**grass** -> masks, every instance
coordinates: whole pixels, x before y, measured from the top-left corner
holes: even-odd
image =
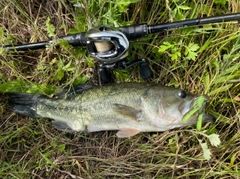
[[[228,21],[228,23],[211,24],[200,27],[195,27],[176,29],[152,35],[131,43],[129,59],[144,58],[148,60],[153,72],[153,77],[147,81],[183,88],[196,94],[208,94],[211,98],[207,109],[216,119],[215,123],[205,125],[200,133],[194,126],[160,133],[143,133],[129,139],[117,139],[114,132],[101,132],[89,134],[69,134],[60,132],[52,128],[49,120],[37,120],[15,114],[5,109],[6,97],[1,93],[0,101],[0,178],[144,178],[240,178],[240,125],[239,121],[240,103],[240,85],[239,24]],[[193,18],[239,12],[238,0],[227,1],[223,0],[180,1],[176,0],[170,1],[157,0],[107,1],[79,0],[63,1],[35,1],[1,0],[0,5],[0,22],[1,26],[0,37],[1,44],[17,44],[48,40],[49,35],[59,36],[77,32],[82,32],[100,25],[119,26],[142,23],[155,24]],[[73,84],[87,83],[100,84],[97,72],[97,62],[87,56],[85,49],[71,47],[62,43],[59,48],[50,47],[46,49],[21,53],[1,52],[0,67],[0,92],[19,91],[36,93],[53,94],[61,87]],[[115,71],[115,81],[143,81],[139,76],[138,66],[124,71]],[[221,141],[221,145],[217,147],[211,146],[207,138],[203,134],[219,134]],[[203,159],[203,151],[199,142],[208,144],[212,154],[211,160]],[[50,21],[46,23],[49,17]]]

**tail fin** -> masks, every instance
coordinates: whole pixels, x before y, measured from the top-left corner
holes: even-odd
[[[43,95],[35,94],[22,93],[12,92],[14,93],[10,92],[12,93],[7,93],[8,97],[8,100],[7,107],[11,110],[19,114],[27,116],[34,118],[39,118],[42,117],[37,114],[37,104],[38,98],[42,96]]]

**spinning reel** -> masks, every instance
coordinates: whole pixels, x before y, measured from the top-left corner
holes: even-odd
[[[234,14],[229,14],[221,16],[217,16],[204,18],[181,21],[163,24],[155,25],[150,25],[144,24],[121,27],[117,29],[106,27],[108,26],[103,26],[89,30],[88,32],[84,32],[76,34],[64,36],[59,38],[68,41],[69,44],[75,47],[83,46],[87,47],[90,56],[97,60],[100,64],[99,67],[99,71],[102,82],[105,83],[111,82],[111,77],[108,70],[118,69],[120,70],[128,68],[139,63],[140,67],[140,73],[142,78],[145,79],[149,78],[151,75],[151,71],[149,66],[147,62],[143,59],[138,59],[129,61],[125,60],[128,55],[129,41],[146,36],[149,34],[180,27],[199,25],[206,24],[231,21],[240,19],[240,13],[236,13]],[[47,45],[53,43],[53,39],[49,41],[12,46],[2,46],[3,49],[8,50],[14,50],[18,51],[33,50],[43,48]]]

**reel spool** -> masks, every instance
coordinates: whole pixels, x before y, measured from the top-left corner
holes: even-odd
[[[111,64],[121,60],[125,58],[128,54],[129,42],[126,36],[121,32],[110,28],[105,26],[101,26],[103,27],[91,29],[90,31],[86,33],[87,45],[88,51],[90,56],[91,56],[99,61],[104,64]]]

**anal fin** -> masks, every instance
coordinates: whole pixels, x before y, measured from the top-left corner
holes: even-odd
[[[122,129],[118,131],[116,135],[120,138],[124,138],[131,137],[139,133],[140,131],[136,129],[128,128],[124,128],[126,129]]]
[[[69,127],[67,123],[62,121],[52,121],[52,125],[55,126],[53,127],[61,131],[68,132],[77,132],[74,130],[70,127]]]

